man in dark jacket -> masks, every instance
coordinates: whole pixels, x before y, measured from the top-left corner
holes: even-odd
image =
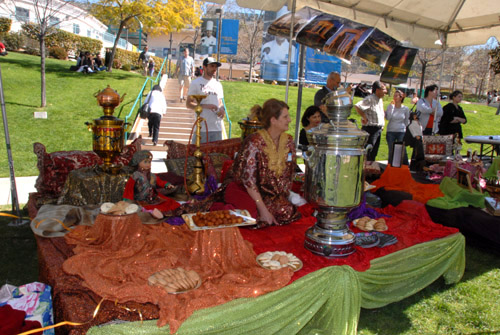
[[[322,102],[323,98],[329,93],[333,91],[337,90],[340,85],[341,79],[339,72],[330,72],[327,78],[326,85],[317,92],[316,93],[314,99],[314,105],[320,108],[322,121],[324,123],[329,123],[329,118],[327,113],[327,109],[326,105]],[[350,86],[346,88],[347,92],[351,93],[352,87]]]

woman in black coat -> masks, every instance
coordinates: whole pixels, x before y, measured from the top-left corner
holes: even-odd
[[[459,138],[462,139],[463,135],[462,131],[461,124],[465,124],[467,121],[466,117],[462,108],[459,104],[462,101],[463,95],[461,91],[455,90],[450,96],[451,102],[446,105],[443,109],[443,115],[440,121],[439,126],[439,134],[442,135],[458,134]]]

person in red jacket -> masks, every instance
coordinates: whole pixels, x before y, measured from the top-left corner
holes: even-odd
[[[175,191],[176,187],[167,181],[163,180],[151,172],[152,155],[150,151],[143,150],[135,153],[129,165],[136,169],[127,182],[123,196],[124,200],[134,202],[138,204],[147,210],[152,210],[156,209],[162,212],[173,210],[181,205],[177,202],[165,195]],[[154,217],[160,214],[156,210]]]
[[[0,56],[5,56],[9,53],[6,50],[5,46],[1,41],[0,44]]]

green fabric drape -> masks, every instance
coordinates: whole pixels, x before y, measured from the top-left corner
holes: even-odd
[[[427,205],[438,208],[445,209],[451,209],[472,206],[480,208],[485,208],[484,198],[489,195],[486,193],[481,193],[474,189],[470,192],[469,190],[459,186],[456,180],[449,177],[444,177],[440,185],[440,189],[446,196],[430,199],[427,203]]]
[[[281,334],[285,335],[298,334],[310,335],[314,334],[355,335],[361,308],[377,308],[403,299],[421,290],[442,275],[449,284],[458,282],[462,277],[465,266],[465,237],[458,233],[448,237],[416,245],[377,259],[372,260],[370,269],[364,272],[357,272],[348,266],[337,266],[327,267],[309,274],[287,286],[277,291],[255,298],[238,299],[222,305],[197,311],[181,325],[177,334],[181,335],[206,334]],[[156,327],[156,320],[142,322],[134,322],[97,327],[93,327],[86,333],[90,335],[161,334],[169,334],[168,326],[161,328]]]
[[[492,163],[485,174],[484,173],[484,178],[496,178],[497,176],[497,171],[499,171],[500,169],[500,156],[497,156],[493,161]]]

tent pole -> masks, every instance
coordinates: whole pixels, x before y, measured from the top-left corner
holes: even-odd
[[[13,215],[17,216],[18,218],[8,224],[11,226],[19,226],[28,223],[28,221],[22,219],[19,207],[18,197],[15,178],[13,162],[8,126],[3,88],[3,83],[1,71],[1,65],[0,68],[0,98],[4,129],[7,153],[9,166],[11,186],[12,209]]]
[[[304,72],[304,67],[306,50],[304,45],[300,45],[299,57],[299,73],[298,78],[299,82],[298,87],[297,110],[296,115],[295,140],[296,147],[298,147],[299,136],[299,132],[301,121],[301,114],[302,94],[303,86],[305,81]]]
[[[290,30],[289,43],[288,57],[287,68],[287,76],[286,85],[285,102],[288,103],[289,84],[290,76],[291,58],[292,48],[292,44],[294,32],[295,18],[296,4],[296,0],[293,0],[291,13],[292,11],[291,22]]]

